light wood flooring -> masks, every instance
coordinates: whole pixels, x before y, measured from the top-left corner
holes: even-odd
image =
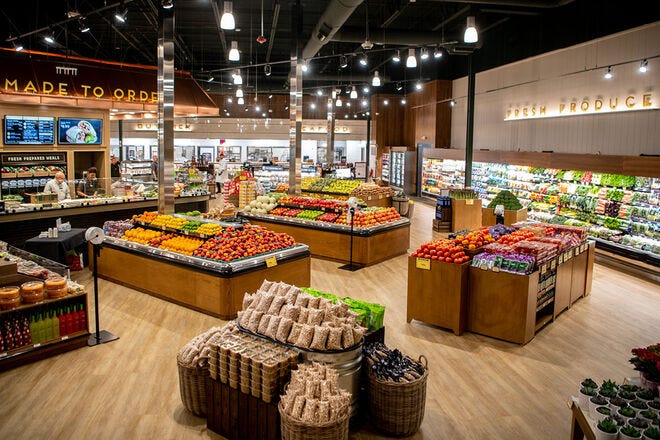
[[[631,348],[660,341],[660,289],[654,284],[596,264],[592,294],[581,300],[545,328],[527,345],[521,346],[469,333],[459,337],[450,332],[417,322],[406,324],[407,256],[401,256],[354,273],[338,270],[338,263],[312,259],[312,288],[385,304],[386,343],[413,356],[426,355],[430,367],[425,418],[416,439],[567,439],[570,431],[570,413],[566,403],[580,379],[589,376],[599,381],[605,378],[620,380],[635,373],[628,362]],[[186,413],[180,401],[175,353],[192,337],[223,321],[105,281],[100,280],[101,328],[121,336],[118,341],[91,348],[84,348],[0,374],[0,439],[147,439],[221,438],[206,429],[204,420]],[[411,250],[433,237],[431,225],[433,206],[416,203],[411,236]],[[351,439],[384,439],[366,427],[351,434]],[[91,275],[86,271],[74,274],[92,290]]]

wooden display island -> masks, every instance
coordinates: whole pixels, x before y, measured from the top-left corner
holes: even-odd
[[[263,226],[270,230],[287,233],[295,238],[296,242],[308,244],[312,256],[342,262],[349,262],[350,254],[350,231],[346,228],[337,229],[314,227],[313,223],[322,223],[318,222],[294,223],[290,221],[281,221],[273,216],[250,215],[244,215],[253,224]],[[372,265],[406,253],[409,247],[410,235],[410,222],[406,219],[400,219],[391,226],[373,230],[366,228],[355,228],[353,240],[353,262],[365,266]]]
[[[480,228],[482,225],[482,215],[481,211],[482,207],[482,199],[451,199],[452,225],[452,232],[464,230],[472,230]]]
[[[453,330],[457,336],[465,330],[516,343],[524,344],[530,341],[538,331],[579,299],[591,293],[595,247],[593,240],[560,254],[557,258],[545,262],[530,275],[522,275],[501,271],[484,270],[466,263],[459,265],[418,258],[410,257],[408,265],[407,321],[418,320],[426,323]]]
[[[504,210],[504,225],[510,226],[515,223],[527,220],[527,208],[522,208],[522,209],[513,211],[511,210]],[[496,224],[496,217],[494,213],[494,209],[483,207],[482,210],[482,226],[492,226]]]
[[[98,273],[99,277],[226,320],[235,319],[237,311],[242,310],[242,300],[245,293],[256,291],[265,279],[281,281],[294,285],[310,286],[311,261],[308,248],[300,244],[301,252],[287,257],[284,252],[270,253],[268,263],[264,257],[254,257],[249,259],[247,266],[236,272],[229,271],[223,272],[204,267],[204,260],[197,258],[191,260],[199,260],[198,265],[180,262],[157,255],[151,255],[111,243],[105,242],[102,247],[98,261]]]

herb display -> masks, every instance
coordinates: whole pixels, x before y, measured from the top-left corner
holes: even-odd
[[[503,190],[492,200],[488,206],[488,208],[494,208],[498,205],[503,205],[505,210],[519,210],[523,208],[522,204],[520,203],[518,199],[514,194],[507,190]]]

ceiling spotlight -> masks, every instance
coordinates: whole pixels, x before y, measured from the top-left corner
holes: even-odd
[[[316,109],[316,105],[315,103],[311,103],[310,106],[310,107],[312,110]]]
[[[639,72],[642,73],[646,73],[648,69],[648,63],[647,59],[644,59],[641,63],[639,68]]]
[[[244,99],[243,97],[239,97],[237,101],[238,105],[244,105]]]
[[[212,76],[210,76],[207,81],[210,82],[212,82],[214,79],[214,77]]]
[[[266,113],[262,113],[262,117],[266,117]]]
[[[405,98],[402,98],[400,102],[402,106],[403,105],[406,105],[407,102]]]
[[[428,49],[424,47],[423,46],[420,50],[420,57],[422,60],[426,60],[429,58]]]
[[[51,44],[55,43],[55,38],[53,33],[51,32],[43,36],[45,41],[49,44]]]
[[[174,4],[173,0],[162,0],[162,7],[165,9],[169,9],[173,8]]]
[[[372,86],[377,87],[381,86],[381,80],[379,76],[379,72],[377,71],[375,71],[372,80]]]
[[[228,97],[227,101],[230,105],[231,104],[233,103],[233,99],[232,97]],[[226,109],[225,110],[226,112]]]
[[[351,107],[351,103],[349,102],[347,102],[346,105],[347,107]]]
[[[396,89],[397,91],[401,91],[403,88],[403,86],[401,82],[397,82],[396,85]]]
[[[232,9],[232,1],[224,1],[224,12],[221,18],[220,25],[222,29],[227,30],[235,30],[235,19],[233,15]]]
[[[360,65],[365,66],[369,65],[368,64],[368,60],[366,55],[363,55],[359,60]]]
[[[361,103],[362,106],[365,107],[369,104],[368,103],[366,99],[363,99]]]
[[[243,98],[244,96],[243,90],[240,86],[236,91],[236,97],[239,98]]]
[[[409,48],[408,51],[408,56],[406,62],[406,67],[410,68],[414,68],[417,67],[417,61],[415,55],[415,49],[413,48]]]
[[[348,119],[348,114],[345,114],[344,117],[346,119]]]
[[[245,107],[244,110],[246,112],[250,111],[249,110],[248,107]]]
[[[435,59],[438,59],[442,57],[443,55],[443,54],[440,48],[435,48],[434,53],[433,55]]]
[[[115,14],[114,16],[117,22],[121,23],[125,23],[127,18],[128,10],[128,9],[124,7],[124,8],[120,10],[118,9]]]
[[[346,56],[344,55],[340,55],[339,60],[339,64],[340,68],[346,68],[348,65],[348,61]]]
[[[370,92],[370,88],[368,86],[364,86],[363,89],[362,88],[364,94],[366,94]]]
[[[337,97],[337,99],[335,103],[335,106],[338,107],[342,107],[343,105],[342,101],[340,97]]]
[[[466,28],[464,34],[464,43],[476,43],[478,40],[478,34],[475,23],[475,16],[467,16],[467,23]]]
[[[357,114],[354,113],[353,116],[356,120],[357,117]]]
[[[454,107],[456,105],[456,101],[453,99],[451,99],[449,104],[450,104],[451,107]]]
[[[236,85],[242,85],[243,83],[242,77],[240,71],[235,72],[237,73],[232,74],[233,82]]]
[[[318,89],[316,93],[319,96],[323,96],[323,91],[320,89]]]
[[[304,60],[302,66],[302,71],[306,73],[309,69],[309,64],[308,60]]]
[[[21,41],[16,40],[14,41],[13,42],[13,46],[15,51],[18,52],[22,51],[24,48],[24,46],[19,42]]]
[[[240,55],[237,46],[237,41],[233,40],[235,41],[231,41],[231,47],[228,56],[229,61],[239,61],[240,59]]]
[[[256,113],[257,112],[260,112],[261,110],[260,106],[257,105],[255,108]]]
[[[270,76],[272,72],[272,68],[270,64],[266,64],[264,67],[264,72],[266,76]]]
[[[352,89],[350,93],[350,97],[351,99],[355,99],[359,96],[357,94],[356,87],[354,86],[352,86]]]
[[[79,31],[82,33],[86,33],[90,31],[90,27],[86,24],[86,22],[84,18],[80,18],[79,21]]]
[[[401,50],[397,49],[394,54],[392,58],[392,61],[396,63],[399,63],[401,60],[400,55],[400,51]]]
[[[606,73],[604,74],[604,78],[607,79],[611,79],[613,76],[612,72],[612,68],[610,65],[607,69]]]
[[[389,100],[387,99],[386,98],[383,102],[384,105],[387,106],[389,105]]]
[[[417,82],[415,85],[415,87],[417,90],[421,90],[422,89],[422,85],[421,82]]]

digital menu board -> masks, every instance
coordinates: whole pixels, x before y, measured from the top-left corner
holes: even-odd
[[[7,115],[4,119],[4,144],[54,144],[55,132],[55,117],[11,116]]]
[[[62,118],[58,119],[58,144],[102,144],[102,119],[97,119]]]

